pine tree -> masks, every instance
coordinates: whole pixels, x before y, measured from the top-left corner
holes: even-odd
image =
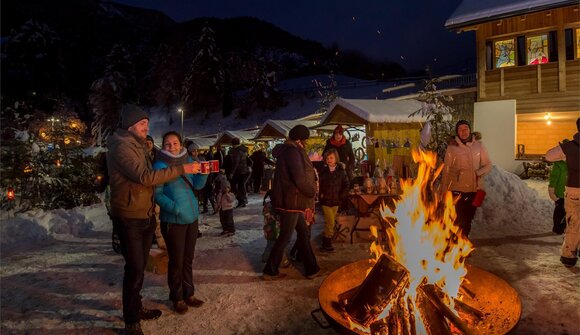
[[[222,98],[224,82],[224,73],[221,58],[216,44],[214,31],[209,26],[205,26],[202,30],[201,35],[196,46],[197,53],[192,62],[185,78],[182,90],[182,101],[184,101],[186,113],[194,110],[204,112],[206,119],[212,111],[218,110]]]
[[[335,99],[339,97],[339,92],[337,88],[337,83],[335,77],[332,72],[329,76],[329,84],[324,84],[318,80],[314,80],[314,84],[317,89],[317,92],[320,97],[318,101],[319,105],[318,109],[317,109],[316,113],[325,113],[328,109]]]
[[[430,123],[431,131],[431,140],[427,146],[428,150],[435,151],[442,160],[447,148],[447,141],[453,129],[452,121],[455,110],[446,104],[454,100],[453,98],[438,91],[436,84],[442,81],[440,78],[432,78],[425,81],[425,86],[423,90],[419,91],[419,95],[418,100],[424,103],[421,109],[409,115],[412,116],[421,115]]]

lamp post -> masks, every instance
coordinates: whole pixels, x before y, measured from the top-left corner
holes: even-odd
[[[178,108],[178,111],[181,115],[181,136],[183,140],[183,130],[184,114],[184,110],[182,108]]]

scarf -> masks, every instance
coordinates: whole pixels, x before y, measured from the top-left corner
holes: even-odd
[[[163,150],[158,151],[156,158],[161,161],[165,163],[169,166],[173,166],[182,165],[188,163],[188,157],[186,148],[182,148],[180,152],[176,155],[174,155],[167,151]]]
[[[346,143],[346,138],[343,136],[340,141],[335,140],[335,138],[333,135],[330,140],[330,142],[333,146],[338,147],[340,147]]]

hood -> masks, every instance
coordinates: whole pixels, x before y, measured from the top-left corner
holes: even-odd
[[[461,141],[457,136],[451,135],[448,138],[448,144],[451,145],[459,145],[457,144],[462,142]],[[476,141],[480,141],[482,138],[482,137],[481,133],[476,131],[471,133],[471,140],[470,142]]]
[[[188,162],[188,156],[187,151],[184,147],[179,153],[175,155],[170,153],[170,152],[163,150],[159,150],[156,155],[156,159],[166,163],[169,166],[173,166],[180,165],[184,164]]]

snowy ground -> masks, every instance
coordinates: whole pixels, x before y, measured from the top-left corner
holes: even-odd
[[[68,211],[35,212],[13,218],[2,212],[1,235],[2,247],[0,276],[1,294],[1,334],[116,334],[122,330],[121,305],[122,258],[110,248],[110,225],[102,205]],[[335,334],[334,330],[323,330],[311,319],[310,312],[319,307],[317,300],[318,288],[323,279],[307,280],[293,267],[283,270],[290,275],[280,282],[262,282],[258,278],[263,265],[260,260],[265,243],[262,234],[261,199],[259,195],[251,195],[249,207],[235,210],[237,234],[230,238],[218,238],[220,230],[217,216],[204,217],[201,229],[204,235],[198,240],[194,269],[197,296],[207,301],[205,305],[182,316],[172,313],[164,276],[147,273],[143,293],[146,306],[160,308],[164,313],[159,320],[143,322],[144,332],[150,334]],[[478,211],[471,236],[476,250],[470,262],[503,278],[517,290],[522,302],[522,316],[514,334],[580,334],[580,278],[578,266],[568,270],[559,263],[559,248],[563,237],[551,233],[552,204],[548,199],[546,181],[521,181],[514,175],[495,169],[487,179],[488,195],[483,207]],[[338,243],[334,254],[318,256],[319,264],[330,271],[348,263],[368,257],[368,243]],[[314,229],[316,244],[322,227],[321,218]]]

